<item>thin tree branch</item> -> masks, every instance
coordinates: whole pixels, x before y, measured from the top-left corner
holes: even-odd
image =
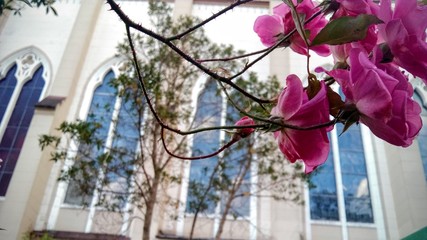
[[[128,28],[132,28],[141,32],[161,42],[166,45],[184,59],[201,70],[202,71],[218,81],[224,82],[254,101],[260,103],[268,103],[272,101],[268,99],[261,99],[254,96],[250,94],[240,87],[233,82],[229,78],[223,77],[219,75],[207,68],[185,53],[179,48],[174,45],[171,41],[169,41],[164,37],[150,30],[145,28],[138,24],[134,22],[126,15],[124,13],[116,3],[112,0],[106,0],[110,5],[112,10],[116,12],[116,13],[122,20],[125,23],[127,31],[129,31]],[[138,60],[137,59],[135,54],[134,61]]]
[[[291,36],[297,31],[295,27],[293,30],[292,30],[279,41],[256,59],[249,63],[238,73],[229,78],[231,80],[232,80],[241,75],[245,72],[256,63],[258,62],[271,53],[273,50],[282,45],[287,41],[288,41]],[[323,12],[320,10],[312,15],[311,17],[304,22],[304,24],[306,24],[313,20],[313,19],[318,16]]]
[[[238,0],[234,2],[234,3],[215,14],[196,25],[183,32],[172,37],[170,37],[165,40],[170,41],[181,39],[184,36],[194,31],[211,21],[223,14],[236,7],[243,4],[253,1],[254,0]]]
[[[227,143],[221,147],[221,148],[214,152],[206,155],[198,156],[194,157],[190,157],[180,156],[173,153],[167,148],[167,145],[164,138],[164,128],[162,128],[162,132],[161,137],[162,143],[165,150],[168,154],[176,158],[186,160],[199,160],[209,158],[217,155],[234,144],[234,143],[239,142],[237,141],[241,139],[233,138]]]
[[[206,62],[223,61],[229,61],[234,60],[251,56],[255,55],[260,54],[269,50],[272,47],[270,47],[257,51],[249,53],[236,56],[232,57],[225,58],[221,58],[205,59],[197,59],[197,61],[201,63]]]
[[[247,112],[241,108],[234,102],[224,86],[225,85],[220,84],[223,89],[223,90],[231,104],[242,114],[251,118],[262,122],[280,126],[283,128],[287,128],[297,130],[312,130],[325,127],[331,126],[337,123],[338,119],[334,119],[330,121],[327,122],[314,125],[305,127],[299,126],[290,125],[283,122],[273,121],[273,120],[260,117],[251,114]],[[268,124],[264,124],[265,127]],[[248,127],[250,126],[245,126]]]

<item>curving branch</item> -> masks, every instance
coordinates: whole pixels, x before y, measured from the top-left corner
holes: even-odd
[[[196,25],[183,32],[172,37],[167,38],[168,41],[178,40],[185,36],[186,35],[194,31],[208,23],[221,15],[231,10],[240,5],[253,1],[254,0],[238,0],[234,2],[234,3],[215,14]]]
[[[287,124],[281,119],[264,118],[250,114],[242,109],[233,102],[223,84],[227,84],[245,96],[254,101],[262,106],[263,103],[271,103],[275,100],[267,100],[258,98],[241,88],[233,82],[231,80],[242,74],[257,62],[264,58],[275,49],[280,46],[284,46],[289,39],[296,31],[296,28],[290,32],[274,45],[266,49],[257,52],[263,54],[245,66],[245,68],[235,75],[230,77],[222,77],[204,66],[199,62],[188,55],[175,45],[167,38],[141,26],[130,19],[128,17],[113,0],[107,0],[111,7],[122,20],[125,24],[126,31],[139,84],[141,88],[149,108],[158,124],[161,128],[161,138],[165,151],[172,156],[182,159],[191,160],[195,160],[207,158],[214,156],[218,154],[239,140],[234,138],[228,143],[213,153],[207,155],[194,157],[186,157],[178,156],[171,152],[167,147],[163,135],[165,129],[180,135],[187,135],[207,131],[226,129],[235,129],[254,128],[269,131],[277,131],[284,128],[288,128],[296,130],[311,130],[331,126],[338,121],[335,119],[328,122],[310,126],[295,126]],[[243,114],[263,123],[249,126],[219,126],[194,129],[186,131],[171,127],[160,118],[150,98],[146,87],[143,80],[142,72],[138,63],[138,59],[131,33],[131,28],[141,32],[161,42],[166,45],[184,59],[198,68],[219,82],[228,98],[234,106],[237,109]],[[244,1],[239,1],[224,10],[212,16],[210,20],[204,22],[204,24],[217,17],[238,5],[245,3],[250,1],[246,0]],[[323,12],[318,11],[304,22],[307,23]],[[192,29],[182,33],[184,35],[190,33]],[[196,25],[192,28],[203,26]]]
[[[209,69],[187,54],[177,47],[173,43],[163,36],[156,33],[136,23],[129,18],[120,8],[114,0],[107,0],[112,9],[120,18],[123,21],[127,28],[132,28],[141,32],[161,42],[166,45],[184,59],[201,70],[202,71],[211,77],[217,80],[225,83],[229,85],[250,99],[256,102],[261,103],[269,103],[272,101],[268,99],[261,99],[257,97],[250,94],[243,89],[232,81],[231,82],[232,78],[223,77],[217,74]],[[133,59],[136,61],[137,58]]]
[[[184,160],[200,160],[209,158],[217,155],[224,151],[226,149],[233,145],[235,143],[239,141],[241,139],[236,138],[232,138],[229,142],[222,146],[221,148],[214,152],[206,155],[198,156],[194,157],[190,157],[180,156],[173,153],[169,150],[165,141],[164,136],[164,129],[166,128],[162,128],[161,131],[161,138],[163,146],[166,152],[170,155],[176,158]]]
[[[270,47],[261,50],[249,53],[236,56],[232,57],[225,58],[221,58],[205,59],[197,59],[197,61],[201,63],[206,62],[224,61],[229,61],[238,59],[247,57],[252,56],[263,53],[269,50],[270,48]]]

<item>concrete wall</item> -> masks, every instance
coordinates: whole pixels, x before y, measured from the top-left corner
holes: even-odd
[[[54,5],[60,16],[46,15],[41,9],[27,9],[22,12],[22,16],[0,16],[0,68],[3,60],[24,49],[33,48],[38,50],[48,63],[45,67],[49,74],[49,84],[44,96],[60,96],[66,99],[54,110],[38,109],[35,114],[11,182],[6,197],[0,200],[0,227],[7,231],[0,231],[0,239],[18,239],[25,233],[34,229],[41,230],[45,229],[87,232],[90,211],[63,205],[62,198],[57,198],[62,186],[55,181],[63,165],[49,162],[49,151],[40,151],[38,145],[38,135],[55,132],[55,128],[64,120],[76,120],[83,105],[89,103],[83,101],[89,82],[97,77],[97,71],[111,63],[115,53],[117,44],[125,38],[124,25],[103,1],[84,0],[80,1],[64,0]],[[386,239],[399,239],[427,226],[427,185],[425,181],[417,140],[411,147],[404,149],[391,146],[375,138],[372,138],[377,171],[378,193],[385,229]],[[258,198],[255,205],[256,239],[342,239],[342,229],[340,225],[315,223],[310,222],[305,213],[306,206],[280,202],[267,198]],[[214,41],[222,43],[235,43],[237,48],[249,51],[263,49],[252,29],[252,24],[255,17],[267,13],[273,6],[282,1],[260,1],[255,5],[237,9],[205,26],[207,33]],[[306,75],[305,65],[306,59],[287,50],[278,49],[254,68],[263,80],[270,74],[276,74],[282,82],[289,73],[298,74],[301,78]],[[226,6],[229,2],[220,1],[214,5],[211,1],[176,0],[174,4],[174,16],[189,13],[201,17],[206,17]],[[115,234],[122,233],[123,217],[96,209],[89,231]],[[159,230],[173,234],[188,234],[192,216],[184,216],[182,225],[167,217],[163,210],[158,210],[152,236]],[[145,24],[149,18],[143,9],[147,9],[147,1],[123,1],[120,6],[132,18]],[[380,226],[348,226],[346,230],[348,239],[377,239]],[[224,237],[250,238],[250,223],[240,220],[227,222]],[[213,237],[214,222],[212,218],[201,217],[198,221],[197,237]],[[141,237],[142,221],[133,221],[127,233],[135,240]],[[313,54],[311,69],[328,61]],[[187,192],[175,190],[178,198]],[[239,28],[241,32],[234,31]]]

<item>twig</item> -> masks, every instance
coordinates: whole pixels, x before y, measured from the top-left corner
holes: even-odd
[[[202,71],[218,81],[224,82],[254,101],[260,103],[268,103],[272,101],[268,99],[261,99],[257,97],[250,94],[240,87],[233,82],[232,83],[231,78],[223,77],[215,73],[198,62],[190,56],[185,53],[179,48],[174,45],[171,41],[169,41],[164,37],[134,22],[126,15],[124,13],[120,8],[115,2],[114,0],[106,0],[110,5],[112,10],[116,12],[116,13],[125,24],[127,29],[132,28],[141,32],[161,42],[166,45],[184,59],[201,70]],[[134,57],[135,62],[137,60],[136,55]]]
[[[198,156],[194,157],[190,157],[180,156],[173,153],[167,148],[167,145],[164,138],[164,129],[166,128],[162,128],[161,131],[161,138],[163,146],[166,152],[170,155],[176,158],[186,160],[199,160],[209,158],[217,155],[234,144],[234,143],[238,142],[239,139],[237,138],[233,138],[226,144],[221,147],[221,148],[214,152],[206,155]]]
[[[229,61],[234,60],[251,56],[256,55],[267,51],[272,47],[270,47],[257,51],[249,53],[236,56],[232,57],[224,58],[204,59],[197,59],[197,61],[201,63],[206,62],[223,61]]]
[[[331,126],[337,123],[338,119],[334,119],[330,121],[327,122],[314,125],[305,127],[299,126],[290,125],[282,122],[279,122],[253,115],[247,112],[241,108],[234,102],[224,86],[220,83],[221,86],[228,99],[233,106],[242,114],[251,118],[262,122],[275,125],[280,126],[283,128],[287,128],[297,130],[312,130],[325,127]],[[267,124],[263,125],[267,126]]]
[[[292,30],[279,41],[260,56],[251,62],[246,65],[241,71],[229,78],[231,80],[241,75],[245,72],[256,63],[261,60],[269,54],[275,49],[281,45],[285,42],[297,31],[296,28]],[[306,24],[313,20],[313,19],[318,16],[323,12],[320,10],[312,15],[312,16],[305,21],[304,24]]]
[[[190,28],[182,33],[176,35],[172,37],[167,38],[167,41],[171,41],[180,39],[184,36],[201,27],[211,21],[230,10],[240,5],[253,1],[254,0],[237,0],[236,2],[218,12],[219,13],[214,14],[210,17],[206,19],[198,24]]]

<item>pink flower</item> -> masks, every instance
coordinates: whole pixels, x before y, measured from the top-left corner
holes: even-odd
[[[392,144],[405,147],[409,146],[422,127],[422,123],[420,117],[421,109],[419,105],[411,99],[413,94],[413,90],[406,77],[397,68],[390,64],[380,64],[377,66],[369,60],[367,54],[361,49],[351,49],[350,56],[350,71],[338,69],[334,70],[329,73],[341,85],[343,93],[346,97],[346,105],[355,106],[360,121],[369,127],[376,136]],[[378,53],[380,51],[373,51]]]
[[[330,46],[331,51],[334,58],[334,62],[346,62],[347,59],[352,48],[363,48],[367,53],[371,52],[376,45],[377,41],[376,27],[375,26],[371,26],[370,28],[369,26],[365,39],[355,42],[338,45],[336,45]]]
[[[245,138],[247,137],[255,131],[255,130],[256,129],[252,128],[247,127],[249,128],[245,128],[237,129],[237,130],[235,134],[235,137],[241,138]],[[249,116],[245,116],[235,123],[235,126],[248,126],[253,125],[255,124],[254,120],[248,117]]]
[[[427,82],[427,43],[425,42],[426,38],[427,18],[427,6],[418,6],[416,0],[396,0],[394,11],[393,13],[390,0],[382,0],[379,12],[379,17],[385,24],[378,25],[380,35],[389,46],[391,51],[394,56],[394,63],[395,63],[414,75],[423,79],[426,84]]]
[[[281,17],[277,15],[262,15],[264,16],[259,16],[256,20],[254,26],[254,30],[258,35],[259,36],[261,41],[265,46],[269,47],[273,45],[283,36],[284,32],[284,27],[283,22]]]
[[[278,99],[278,104],[272,109],[271,114],[274,118],[281,118],[283,123],[295,126],[304,127],[308,127],[327,122],[329,119],[329,105],[327,100],[325,83],[321,81],[321,90],[311,99],[308,98],[307,94],[304,90],[300,79],[295,75],[289,75],[286,80],[286,87],[281,93]],[[329,150],[329,141],[327,136],[327,132],[331,128],[320,128],[312,130],[297,130],[289,128],[284,128],[274,133],[279,145],[280,149],[290,162],[294,162],[301,159],[305,164],[305,172],[309,173],[317,167],[325,162],[328,156]]]
[[[269,47],[273,45],[288,33],[295,29],[295,24],[289,7],[284,2],[273,9],[273,15],[264,15],[257,18],[254,24],[254,30],[258,35],[265,46]],[[313,40],[323,27],[327,24],[327,21],[321,14],[305,25],[305,29],[310,31],[309,40]],[[289,40],[290,41],[284,43],[284,46],[289,45],[292,50],[303,55],[307,55],[307,47],[301,36],[296,31]],[[293,0],[297,10],[297,12],[304,15],[306,19],[310,18],[318,9],[316,8],[311,0],[304,0],[296,6],[296,1],[297,0]],[[318,54],[322,56],[326,56],[330,55],[330,51],[327,45],[321,45],[310,48]]]
[[[378,5],[376,4],[371,0],[356,0],[358,1],[352,0],[333,0],[332,5],[336,4],[338,5],[338,9],[337,10],[334,14],[332,18],[334,19],[337,18],[344,16],[356,16],[360,14],[369,14],[376,15],[378,11]]]
[[[337,10],[332,17],[333,20],[340,17],[349,16],[357,16],[361,14],[367,14],[376,15],[378,11],[379,7],[371,0],[360,0],[356,1],[352,0],[333,0],[332,5],[336,5]],[[367,52],[371,52],[375,46],[377,42],[377,37],[376,26],[373,25],[369,28],[365,39],[352,43],[337,45],[330,46],[335,62],[344,62],[347,60],[349,53],[351,49],[356,47],[360,47],[364,48]]]

